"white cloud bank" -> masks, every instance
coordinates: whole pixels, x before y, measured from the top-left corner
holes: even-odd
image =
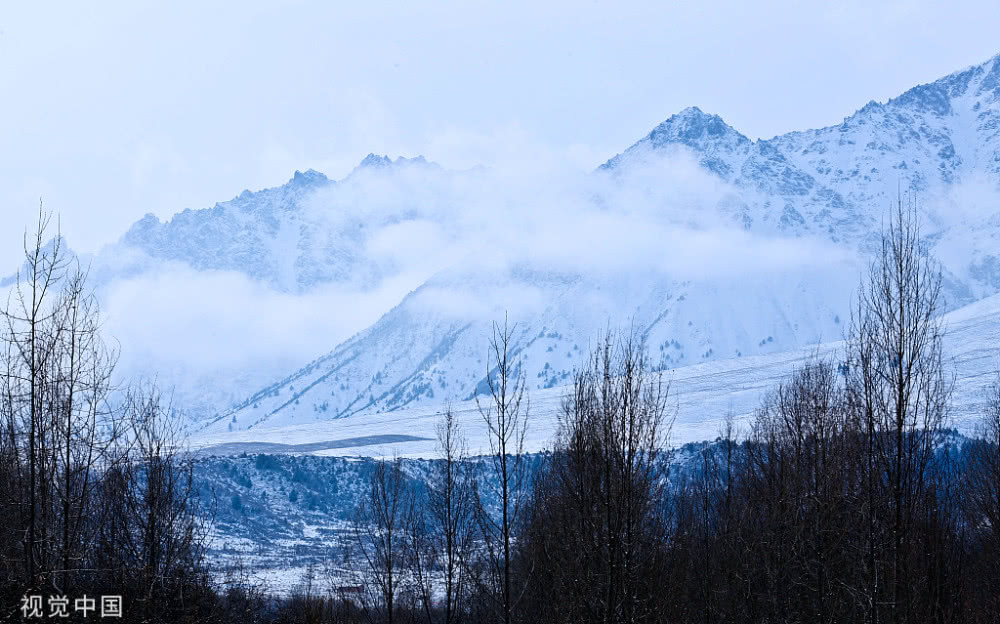
[[[316,191],[305,203],[303,221],[329,234],[330,244],[350,248],[370,281],[349,280],[320,286],[301,294],[281,292],[233,271],[196,271],[181,263],[151,263],[153,268],[112,281],[103,291],[108,333],[122,344],[124,369],[216,380],[247,370],[267,371],[268,382],[319,356],[370,324],[433,276],[441,276],[420,294],[425,311],[478,321],[500,309],[528,315],[546,304],[546,288],[511,276],[513,270],[610,280],[652,275],[654,280],[733,280],[740,276],[821,269],[851,261],[852,253],[821,239],[779,237],[746,231],[718,209],[718,204],[739,194],[705,171],[684,150],[650,160],[618,180],[601,173],[585,175],[555,159],[538,158],[529,163],[507,162],[495,168],[453,172],[432,166],[410,165],[388,172],[363,170],[335,185]],[[531,144],[517,151],[533,153]]]

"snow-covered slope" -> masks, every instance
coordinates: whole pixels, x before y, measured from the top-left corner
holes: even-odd
[[[583,275],[515,273],[502,283],[479,276],[469,279],[439,277],[417,290],[370,328],[294,374],[254,394],[218,420],[210,429],[237,429],[324,420],[364,412],[389,411],[413,404],[469,399],[483,389],[492,321],[504,319],[504,304],[515,304],[515,354],[521,361],[530,389],[537,390],[565,384],[600,332],[611,323],[624,324],[645,340],[664,367],[686,366],[716,359],[772,352],[842,336],[840,311],[854,284],[854,272],[832,270],[821,276],[813,273],[741,276],[737,278],[699,282],[666,281],[656,273],[624,284],[618,275],[607,280]],[[440,302],[458,291],[482,304],[475,315],[455,315]],[[805,297],[810,307],[788,305]],[[503,295],[514,292],[520,300],[511,302]],[[816,288],[816,279],[824,279],[825,288]]]
[[[843,358],[841,340],[771,354],[727,359],[676,368],[663,373],[670,384],[669,396],[676,417],[670,441],[675,445],[712,439],[719,433],[728,414],[740,425],[745,423],[760,403],[763,396],[787,378],[792,371],[814,357],[840,362]],[[205,453],[232,454],[243,452],[270,452],[260,444],[310,444],[308,449],[287,448],[290,453],[343,456],[401,456],[430,458],[435,456],[435,430],[445,404],[430,404],[381,413],[361,411],[344,418],[199,436],[191,442]],[[998,380],[1000,362],[1000,294],[956,310],[945,316],[945,365],[955,376],[951,423],[964,433],[973,433],[985,405],[989,386]],[[569,388],[560,386],[529,392],[530,416],[526,448],[531,452],[550,448],[558,423],[561,402]],[[452,403],[473,454],[489,450],[486,430],[474,400]]]

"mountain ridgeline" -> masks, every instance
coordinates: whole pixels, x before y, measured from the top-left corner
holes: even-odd
[[[246,397],[190,411],[197,427],[215,431],[303,423],[357,413],[468,399],[482,390],[487,375],[485,347],[491,324],[507,313],[516,324],[514,349],[532,390],[566,384],[599,330],[612,324],[634,329],[665,368],[785,350],[842,337],[853,291],[876,243],[886,210],[901,192],[920,206],[924,244],[942,263],[946,304],[950,310],[1000,292],[1000,216],[996,203],[1000,174],[1000,56],[880,103],[870,102],[838,125],[752,141],[716,116],[691,107],[671,117],[585,178],[586,215],[629,221],[635,197],[644,197],[646,217],[693,234],[694,245],[724,231],[721,245],[707,246],[702,259],[672,239],[663,243],[664,258],[650,256],[649,262],[549,262],[546,253],[510,261],[469,264],[465,255],[434,265],[419,285],[371,325],[340,344],[316,344],[316,358],[297,370],[271,370],[268,362],[248,361],[245,368],[263,372],[244,379],[273,378],[267,386],[228,388],[226,396]],[[475,188],[492,174],[487,170],[450,171],[426,160],[369,156],[349,176],[336,182],[315,171],[297,172],[285,186],[242,194],[206,210],[186,210],[165,223],[150,214],[131,227],[112,253],[143,259],[126,270],[136,272],[167,262],[181,262],[199,271],[235,271],[276,291],[296,296],[334,285],[370,292],[408,269],[371,251],[389,228],[433,226],[449,240],[471,236],[468,222],[502,219],[505,206],[479,213],[467,206]],[[676,198],[673,189],[678,163],[691,163],[712,188],[709,206]],[[769,249],[819,249],[804,261],[769,261]],[[557,250],[573,237],[573,223],[553,230],[549,245]],[[730,239],[750,250],[728,258]]]

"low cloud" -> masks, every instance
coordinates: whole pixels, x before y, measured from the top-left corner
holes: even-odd
[[[841,262],[847,257],[844,251],[826,239],[790,238],[748,231],[718,208],[721,204],[737,202],[741,193],[703,169],[689,152],[680,149],[644,159],[621,175],[586,173],[556,159],[543,158],[546,167],[504,165],[456,173],[429,166],[408,165],[391,174],[381,171],[358,171],[344,182],[315,193],[309,201],[310,218],[326,230],[347,232],[364,223],[366,258],[388,274],[409,270],[433,271],[448,268],[495,271],[517,265],[568,272],[655,270],[679,279],[695,279]],[[524,153],[532,153],[531,146],[522,146]]]
[[[416,163],[385,170],[357,170],[345,180],[315,192],[303,203],[301,219],[311,229],[325,233],[322,244],[349,251],[360,276],[297,293],[283,291],[234,271],[199,271],[179,262],[139,262],[140,269],[109,281],[101,287],[107,332],[122,344],[122,369],[152,375],[160,371],[163,384],[203,388],[207,397],[242,379],[248,393],[325,353],[374,322],[413,291],[415,311],[468,321],[496,318],[505,311],[522,319],[544,310],[553,293],[545,279],[591,280],[605,284],[641,279],[644,284],[682,280],[734,280],[743,275],[798,273],[851,261],[852,254],[824,240],[784,237],[746,231],[720,208],[740,194],[701,168],[689,152],[678,150],[651,157],[620,175],[581,172],[577,166],[545,153],[527,164],[507,161],[498,166],[455,172],[435,165]],[[622,302],[594,301],[609,312],[632,313]],[[523,145],[512,152],[532,153],[532,145]]]
[[[106,333],[122,344],[122,366],[152,374],[160,369],[173,370],[181,366],[193,375],[213,376],[220,372],[260,367],[298,365],[330,349],[376,320],[387,309],[399,301],[413,286],[400,279],[386,280],[379,289],[359,291],[330,286],[299,295],[278,292],[239,273],[228,271],[198,271],[179,263],[172,263],[138,276],[114,281],[103,290]]]

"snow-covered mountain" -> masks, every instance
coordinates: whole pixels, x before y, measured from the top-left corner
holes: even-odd
[[[363,239],[356,230],[377,225],[372,223],[337,222],[337,216],[312,207],[310,201],[316,191],[337,185],[323,174],[310,169],[304,172],[297,171],[285,185],[256,192],[245,190],[235,198],[206,210],[185,210],[164,223],[150,213],[134,224],[122,239],[122,245],[140,250],[152,259],[183,262],[199,270],[235,270],[283,292],[302,293],[324,283],[375,284],[382,276],[378,267],[364,258]],[[388,157],[369,154],[341,185],[351,186],[361,178],[376,178],[406,170],[426,173],[440,168],[421,157],[391,161]]]
[[[886,206],[895,200],[899,190],[934,210],[927,215],[931,243],[938,243],[947,256],[953,243],[966,247],[967,258],[946,258],[947,269],[954,271],[950,283],[953,304],[983,297],[999,289],[996,191],[1000,173],[1000,57],[915,88],[883,104],[872,101],[836,126],[781,135],[768,140],[751,141],[715,116],[690,107],[657,126],[650,134],[600,167],[602,171],[620,172],[660,151],[682,145],[695,153],[701,165],[742,191],[740,200],[722,208],[746,227],[799,235],[811,232],[849,243],[861,240],[864,250],[876,239]],[[973,186],[989,191],[986,197],[961,197],[966,201],[984,201],[985,206],[953,206],[956,187]],[[960,215],[948,214],[955,209],[963,211]]]
[[[639,197],[652,224],[682,222],[691,237],[723,231],[758,255],[796,240],[825,254],[836,248],[827,261],[759,265],[723,245],[707,250],[704,259],[689,254],[670,267],[629,264],[608,269],[585,263],[578,268],[533,257],[487,269],[458,262],[438,272],[370,327],[305,366],[249,396],[209,424],[209,430],[278,426],[471,398],[482,387],[487,371],[486,352],[493,321],[508,315],[516,324],[516,349],[533,390],[563,384],[600,330],[609,326],[632,327],[667,367],[774,352],[841,337],[852,292],[888,209],[900,190],[921,205],[927,244],[944,265],[947,305],[952,309],[1000,291],[1000,194],[1000,57],[916,88],[884,104],[871,102],[836,126],[753,141],[718,118],[692,107],[672,116],[631,147],[598,168],[586,187],[594,214],[629,214]],[[672,191],[676,178],[660,175],[664,161],[672,168],[690,158],[716,183],[710,206],[680,215]],[[753,264],[748,270],[692,272],[687,264]],[[403,200],[391,220],[427,219],[428,211],[416,211]],[[549,242],[553,248],[573,244],[569,236]],[[668,237],[664,249],[679,242]]]
[[[672,116],[633,145],[586,176],[557,171],[451,171],[425,160],[368,155],[346,178],[334,181],[315,171],[297,172],[284,186],[241,194],[207,209],[183,211],[164,221],[147,214],[116,243],[84,262],[112,317],[158,308],[166,318],[192,307],[185,322],[198,324],[202,313],[218,316],[209,334],[227,332],[226,340],[187,356],[187,344],[211,341],[186,336],[187,326],[149,321],[147,345],[145,319],[113,337],[122,341],[124,372],[157,375],[161,385],[174,388],[174,405],[188,412],[195,428],[218,434],[467,400],[483,388],[493,321],[516,323],[515,347],[532,391],[565,384],[603,328],[632,328],[666,368],[777,353],[842,337],[850,302],[885,217],[899,190],[921,209],[927,248],[942,262],[949,310],[1000,292],[1000,56],[882,103],[871,102],[835,126],[752,141],[718,117],[692,107]],[[352,307],[374,306],[368,320],[354,326],[343,320]],[[276,316],[293,305],[316,308],[312,315]],[[159,357],[165,343],[181,355]],[[203,295],[214,290],[216,296],[206,310]],[[229,322],[242,317],[260,317],[253,323]],[[270,341],[269,349],[248,347]]]

